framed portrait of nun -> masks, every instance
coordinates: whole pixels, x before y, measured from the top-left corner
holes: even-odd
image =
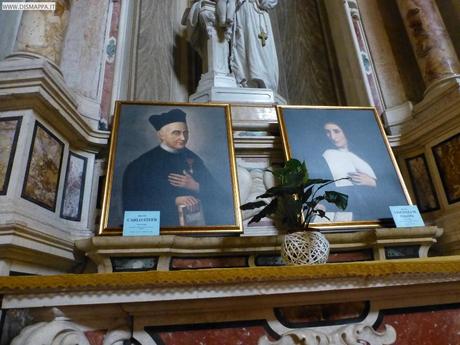
[[[339,180],[327,186],[324,190],[334,190],[348,195],[348,207],[342,211],[329,204],[319,205],[326,213],[327,218],[315,218],[310,226],[318,228],[340,229],[365,227],[392,226],[393,222],[389,206],[395,206],[412,204],[409,195],[377,114],[374,108],[354,107],[318,107],[296,106],[281,106],[277,108],[284,151],[286,159],[295,158],[306,163],[310,178],[317,178]]]
[[[238,233],[242,232],[234,153],[231,130],[231,119],[228,105],[177,103],[154,103],[117,101],[111,140],[100,231],[101,235],[116,235],[122,232],[125,211],[143,212],[148,211],[159,211],[160,234],[193,234]]]

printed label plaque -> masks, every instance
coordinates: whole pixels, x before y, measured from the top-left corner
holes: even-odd
[[[123,232],[123,236],[159,236],[160,215],[160,211],[125,211],[124,215]]]
[[[390,206],[390,210],[394,220],[396,227],[420,227],[424,226],[424,222],[416,205],[405,205],[403,206]]]

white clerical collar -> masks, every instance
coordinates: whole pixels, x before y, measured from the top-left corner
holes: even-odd
[[[181,150],[174,149],[168,146],[164,143],[160,143],[160,147],[166,151],[172,153],[177,153]]]

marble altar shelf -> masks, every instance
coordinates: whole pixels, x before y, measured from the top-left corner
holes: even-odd
[[[115,303],[149,302],[156,301],[195,300],[199,299],[268,296],[281,294],[334,292],[403,286],[416,286],[422,284],[457,284],[460,280],[460,256],[451,256],[420,259],[404,259],[388,261],[377,261],[327,264],[306,266],[262,267],[169,271],[171,272],[133,272],[94,274],[71,274],[47,276],[0,277],[0,292],[3,296],[3,308],[16,308]]]
[[[264,266],[269,265],[258,261],[261,256],[278,257],[283,236],[216,237],[191,237],[167,235],[158,237],[104,237],[100,236],[77,241],[75,246],[85,253],[97,266],[98,273],[114,271],[114,260],[140,258],[156,260],[153,269],[164,271],[175,269],[196,268],[191,266],[177,267],[174,260],[182,258],[193,260],[200,260],[200,258],[239,257],[247,262],[236,266]],[[437,227],[404,228],[385,228],[369,229],[353,232],[325,233],[331,245],[331,261],[381,260],[409,257],[427,257],[429,248],[435,243],[442,233],[442,229]],[[409,249],[413,252],[410,256],[404,254],[391,256],[394,251]],[[207,266],[209,268],[218,266]]]

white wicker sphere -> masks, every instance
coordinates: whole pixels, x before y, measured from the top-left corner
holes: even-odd
[[[284,262],[289,265],[315,264],[320,263],[326,263],[329,255],[329,242],[323,234],[317,231],[308,231],[306,232],[298,232],[286,235],[282,244],[281,251],[281,255]]]

